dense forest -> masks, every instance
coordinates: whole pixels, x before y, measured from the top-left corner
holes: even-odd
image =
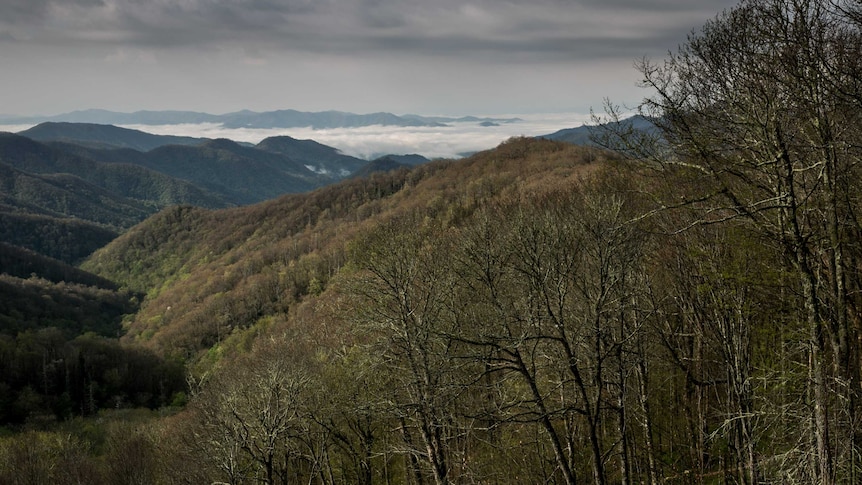
[[[638,64],[648,96],[638,109],[657,129],[635,130],[610,102],[590,147],[519,137],[468,158],[399,169],[245,207],[216,210],[182,206],[167,209],[122,234],[79,267],[104,283],[30,280],[16,291],[58,301],[49,288],[70,283],[104,296],[82,296],[81,314],[65,321],[43,306],[50,327],[21,327],[0,335],[0,365],[6,378],[0,439],[0,483],[323,483],[327,484],[608,483],[859,483],[862,472],[862,386],[860,352],[862,293],[862,173],[862,4],[809,0],[745,0],[701,28],[664,61]],[[106,321],[84,321],[85,302],[103,302]]]

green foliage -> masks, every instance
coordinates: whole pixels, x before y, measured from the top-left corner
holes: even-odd
[[[23,248],[0,242],[0,272],[13,277],[26,278],[34,275],[55,283],[63,282],[109,289],[117,289],[116,285],[110,281],[74,267],[68,264]]]
[[[61,328],[68,337],[88,332],[93,332],[103,335],[116,337],[120,331],[120,321],[123,315],[133,312],[136,308],[131,301],[131,294],[110,289],[104,289],[61,281],[57,283],[34,277],[25,279],[0,274],[0,333],[11,335],[28,330],[35,330],[47,327]]]
[[[19,425],[68,419],[73,416],[95,414],[99,409],[135,406],[157,407],[167,405],[171,394],[185,389],[183,365],[178,362],[168,362],[138,347],[119,344],[116,338],[122,334],[121,322],[124,316],[137,310],[137,298],[105,279],[11,246],[3,245],[1,261],[5,270],[12,273],[37,272],[53,279],[52,281],[34,276],[25,279],[0,273],[0,388],[4,397],[0,400],[0,425]]]
[[[76,418],[58,425],[52,430],[27,430],[11,436],[0,436],[0,483],[19,484],[54,483],[63,485],[90,484],[95,485],[125,483],[170,483],[170,472],[181,467],[179,462],[170,462],[171,457],[162,454],[165,444],[160,441],[161,427],[156,425],[157,419],[165,419],[166,414],[158,414],[145,410],[116,410],[100,412],[98,417]],[[195,477],[194,471],[186,469],[183,474],[187,478]]]
[[[0,407],[18,422],[47,425],[51,415],[71,417],[104,406],[186,406],[182,412],[139,427],[90,427],[77,434],[102,480],[166,482],[291,483],[516,483],[531,482],[656,483],[660,481],[745,482],[748,453],[767,479],[779,481],[804,463],[797,424],[810,418],[804,327],[799,326],[800,286],[774,242],[736,221],[678,228],[692,213],[656,209],[655,201],[699,188],[686,172],[654,174],[596,149],[516,137],[497,148],[457,162],[435,162],[410,171],[395,171],[246,207],[214,211],[187,207],[170,208],[137,226],[89,258],[82,267],[142,295],[140,308],[123,321],[124,343],[92,335],[68,339],[60,330],[15,332],[0,339],[0,362],[24,362],[28,378],[2,384]],[[83,391],[60,385],[59,370],[81,377],[70,380]],[[130,376],[172,376],[168,382],[143,377],[135,388]],[[185,364],[193,388],[184,389],[181,363]],[[67,352],[82,364],[64,368]],[[223,142],[207,149],[233,150]]]
[[[185,389],[184,368],[181,363],[162,359],[139,347],[121,344],[116,340],[88,333],[72,338],[55,327],[18,332],[14,335],[0,334],[0,385],[5,389],[4,398],[0,404],[0,423],[17,425],[42,420],[64,420],[74,416],[88,416],[106,408],[148,407],[155,408],[166,406],[177,400],[176,393]]]
[[[17,246],[68,264],[77,264],[96,250],[112,241],[117,235],[116,230],[82,220],[30,214],[5,212],[0,208],[0,238],[4,243],[2,250],[4,259],[0,271],[20,274],[20,270],[12,270],[12,266],[20,267],[20,263],[30,258],[21,256],[19,251],[9,246]],[[49,265],[38,258],[32,258],[37,267]]]
[[[293,306],[312,293],[321,293],[345,261],[346,243],[356,230],[391,204],[388,200],[412,180],[414,184],[437,169],[429,166],[414,173],[388,174],[350,181],[305,195],[291,195],[255,206],[213,212],[185,207],[168,209],[126,233],[110,245],[94,254],[82,267],[148,296],[141,309],[129,323],[128,330],[132,336],[152,335],[147,344],[168,355],[174,354],[194,359],[235,332],[255,325],[263,316],[288,314]]]
[[[123,195],[114,193],[87,182],[76,176],[62,173],[33,174],[10,167],[0,157],[0,194],[5,206],[12,206],[14,211],[27,212],[62,218],[71,218],[76,217],[112,228],[126,228],[142,220],[154,212],[155,208],[149,204],[127,198]]]

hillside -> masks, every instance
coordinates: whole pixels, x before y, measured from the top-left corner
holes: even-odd
[[[493,216],[491,226],[504,233],[517,222],[517,208],[548,197],[553,205],[602,170],[611,170],[611,154],[557,142],[520,138],[461,161],[442,161],[341,182],[306,194],[295,194],[245,207],[216,210],[181,207],[166,210],[135,227],[92,256],[82,267],[144,295],[139,311],[123,322],[124,345],[139,345],[166,360],[187,362],[192,399],[185,412],[152,425],[153,439],[165,444],[149,454],[162,464],[181,460],[186,466],[167,465],[168,474],[178,479],[192,469],[201,483],[223,480],[220,464],[229,455],[219,451],[243,438],[221,433],[228,426],[267,414],[267,403],[276,403],[292,416],[288,429],[303,438],[293,439],[279,431],[279,450],[303,450],[272,468],[285,474],[275,483],[289,483],[306,476],[304,436],[332,447],[335,483],[374,483],[356,479],[364,467],[351,459],[368,455],[367,473],[399,483],[410,463],[400,452],[385,459],[390,447],[420,441],[415,404],[406,397],[413,378],[401,356],[402,333],[389,337],[391,301],[366,270],[369,261],[395,261],[392,275],[415,282],[420,292],[407,285],[405,298],[436,307],[436,297],[426,301],[422,291],[449,288],[450,278],[441,272],[455,264],[467,249],[448,245],[457,234],[482,236],[480,221]],[[511,421],[498,441],[506,446],[505,457],[476,443],[483,462],[496,467],[532,447],[517,448],[520,433],[538,433],[531,422]],[[447,360],[472,370],[466,353]],[[471,300],[455,298],[451,303],[472,313]],[[363,439],[375,441],[364,451],[357,445]],[[444,279],[423,279],[426,269]],[[240,453],[247,464],[254,451]],[[532,452],[548,459],[547,450]],[[496,210],[511,211],[501,218]]]
[[[137,465],[151,474],[151,482],[308,482],[325,468],[333,483],[480,482],[484,483],[565,482],[562,474],[586,478],[598,466],[612,484],[628,473],[646,483],[655,477],[734,476],[738,469],[727,465],[728,442],[740,432],[727,424],[755,413],[773,417],[781,432],[756,445],[765,467],[798,445],[798,417],[810,411],[805,385],[809,355],[799,341],[806,330],[799,278],[790,278],[785,255],[743,218],[697,225],[698,217],[714,217],[716,207],[701,198],[675,209],[655,209],[714,189],[715,181],[692,170],[657,172],[596,148],[539,139],[518,138],[471,157],[382,172],[248,206],[213,210],[184,206],[168,208],[137,225],[88,258],[81,268],[124,289],[99,296],[77,286],[66,300],[48,281],[0,278],[17,297],[9,311],[40,316],[62,328],[120,332],[120,341],[100,341],[94,361],[109,368],[87,382],[87,366],[68,366],[82,344],[92,352],[92,337],[60,338],[26,328],[15,337],[0,337],[13,359],[4,370],[27,369],[12,385],[14,400],[0,401],[0,415],[17,424],[31,419],[20,403],[38,398],[40,414],[85,416],[114,402],[120,413],[133,406],[188,405],[114,428],[127,431],[116,447],[82,456],[82,463]],[[758,382],[756,403],[734,397],[747,391],[733,382]],[[108,319],[95,319],[91,302],[105,298]],[[87,409],[87,383],[104,393]],[[56,311],[68,304],[78,319],[65,322]],[[131,442],[141,446],[133,457],[116,452]],[[97,441],[83,430],[75,435],[83,444]],[[268,438],[276,454],[254,446]],[[60,304],[30,308],[41,297]],[[134,375],[146,375],[145,390],[139,390]],[[691,433],[692,425],[722,440]],[[623,417],[642,424],[619,427]],[[187,389],[176,376],[184,367]],[[471,460],[459,461],[468,447]]]
[[[195,359],[223,336],[289,310],[294,303],[318,285],[325,285],[343,263],[348,244],[360,228],[400,213],[421,210],[433,217],[456,220],[494,199],[541,187],[546,191],[590,171],[590,150],[548,141],[518,139],[459,162],[433,162],[410,171],[396,171],[343,182],[307,194],[293,195],[247,207],[217,211],[183,208],[167,210],[136,227],[93,255],[82,267],[148,296],[139,312],[129,324],[127,338],[140,339],[163,354]]]
[[[607,130],[620,133],[629,131],[649,133],[656,133],[655,123],[640,115],[636,115],[616,122],[611,122],[604,126],[584,125],[580,127],[563,129],[553,133],[541,136],[541,138],[565,142],[580,145],[604,145],[601,140],[603,133]]]
[[[74,145],[54,142],[49,145],[69,153],[82,154],[86,158],[94,160],[104,159],[104,163],[81,163],[72,168],[74,174],[93,184],[132,199],[147,201],[158,208],[181,204],[189,204],[209,208],[222,208],[236,205],[224,195],[209,191],[190,182],[142,166],[145,154],[128,149],[94,150]],[[123,161],[116,164],[115,160]]]
[[[366,162],[339,154],[335,149],[309,140],[302,141],[285,138],[267,140],[263,145],[270,151],[241,145],[228,140],[193,140],[200,145],[163,145],[178,140],[104,125],[45,124],[28,131],[29,135],[68,140],[42,143],[20,135],[0,132],[0,227],[7,242],[70,263],[77,262],[120,233],[163,208],[176,205],[189,205],[207,208],[220,208],[258,202],[292,192],[303,192],[340,179]],[[117,137],[116,146],[158,147],[147,152],[130,148],[96,148],[106,143],[87,143],[88,135],[90,140]]]
[[[164,146],[150,151],[143,162],[147,168],[193,183],[210,191],[224,195],[230,201],[239,204],[255,203],[288,193],[303,192],[331,182],[331,178],[314,173],[303,164],[281,155],[243,146],[226,139],[216,139],[197,147],[179,146]]]
[[[414,154],[404,154],[400,155],[396,154],[388,154],[371,161],[393,162],[409,166],[414,166],[423,164],[428,162],[430,160],[422,155]]]
[[[137,130],[128,129],[106,124],[59,122],[45,122],[17,134],[40,142],[67,142],[95,148],[128,148],[140,151],[147,151],[165,145],[199,145],[205,142],[205,139],[178,136],[156,135]]]
[[[193,184],[141,166],[145,154],[129,149],[100,150],[67,143],[41,143],[19,135],[0,133],[0,161],[20,171],[30,174],[50,175],[69,174],[113,194],[114,197],[132,199],[149,206],[147,216],[159,208],[176,204],[191,204],[215,208],[229,206],[229,202]],[[84,219],[89,219],[86,213],[71,214]],[[130,221],[135,224],[141,219]]]
[[[371,161],[352,174],[352,178],[359,178],[366,177],[377,172],[387,172],[400,169],[409,169],[409,165],[397,161],[393,158],[384,156]]]
[[[265,141],[260,148],[246,146],[226,139],[201,140],[195,145],[160,144],[147,152],[128,148],[109,148],[89,146],[69,137],[73,142],[57,141],[40,143],[18,135],[0,134],[0,162],[5,161],[22,170],[34,173],[71,173],[102,187],[130,197],[153,202],[156,207],[183,204],[212,208],[255,203],[287,193],[303,192],[341,179],[366,162],[340,154],[333,148],[308,140],[302,141],[285,138]]]
[[[126,198],[91,184],[75,176],[62,173],[41,175],[32,174],[18,170],[0,161],[0,193],[5,205],[23,209],[28,212],[56,217],[77,217],[116,229],[128,227],[142,220],[155,211],[153,207],[141,202]]]
[[[135,164],[100,162],[89,155],[119,152],[134,158],[142,153],[130,149],[114,150],[99,150],[61,143],[44,144],[22,136],[0,133],[0,237],[3,241],[70,264],[77,263],[125,230],[165,207],[178,204],[187,204],[215,208],[233,205],[220,196],[192,184]]]
[[[317,142],[313,140],[300,140],[287,136],[268,137],[256,145],[256,148],[268,152],[281,154],[305,166],[316,173],[325,175],[329,174],[334,178],[343,178],[354,172],[364,165],[367,161],[340,153],[337,149]]]
[[[412,175],[378,176],[232,210],[213,211],[189,206],[173,206],[146,220],[100,251],[85,267],[99,269],[101,277],[42,255],[47,254],[73,263],[112,240],[118,233],[79,219],[64,218],[33,203],[26,214],[19,198],[0,213],[0,365],[0,427],[25,431],[33,422],[58,423],[131,407],[158,408],[186,403],[185,365],[190,364],[205,369],[215,363],[203,356],[225,337],[248,331],[257,332],[310,293],[318,293],[343,260],[350,234],[381,210],[393,210],[385,200],[441,169],[442,165]],[[59,144],[47,147],[25,139],[9,139],[33,150],[17,150],[17,161],[31,169],[55,166],[49,163]],[[32,175],[10,168],[2,180],[14,195],[22,180],[79,180],[69,175]],[[229,141],[219,139],[202,148],[219,157],[242,161],[244,149]],[[60,197],[38,184],[33,191],[71,203],[73,196]],[[99,167],[87,157],[76,161],[94,169]],[[88,463],[85,450],[76,463]],[[0,458],[5,459],[0,437]],[[74,166],[66,157],[62,162]]]
[[[119,289],[113,282],[86,272],[76,267],[32,250],[24,249],[21,244],[13,245],[18,242],[4,237],[0,243],[0,273],[17,278],[29,278],[35,275],[53,283],[62,283],[77,284],[105,289],[114,290]],[[10,231],[4,231],[6,236]]]
[[[22,207],[17,204],[13,205],[0,204],[0,239],[5,243],[27,249],[44,256],[70,264],[77,264],[96,250],[106,245],[120,233],[116,230],[83,219],[22,212]],[[35,207],[31,207],[35,212],[39,209]]]

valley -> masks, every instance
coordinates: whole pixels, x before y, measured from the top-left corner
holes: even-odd
[[[853,147],[837,154],[840,184],[827,186],[808,167],[810,151],[787,153],[796,170],[763,173],[764,155],[731,130],[720,133],[752,159],[696,150],[716,136],[712,122],[729,123],[721,112],[701,126],[682,114],[626,118],[610,112],[606,123],[536,137],[517,137],[464,158],[429,160],[417,155],[391,155],[367,162],[315,141],[278,136],[252,144],[223,139],[176,139],[106,125],[46,124],[24,134],[0,134],[0,235],[0,426],[0,482],[12,481],[24,470],[32,483],[486,483],[673,482],[696,475],[703,484],[727,478],[757,484],[753,477],[812,477],[819,471],[805,462],[783,463],[818,429],[811,398],[825,406],[836,442],[854,439],[855,388],[837,385],[855,375],[859,272],[857,172]],[[804,192],[795,212],[763,202],[777,200],[786,183]],[[835,463],[853,464],[853,457],[833,448]]]

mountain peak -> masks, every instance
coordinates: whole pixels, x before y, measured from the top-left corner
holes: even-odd
[[[169,144],[188,145],[199,145],[204,139],[176,136],[156,135],[137,130],[123,128],[108,124],[53,121],[48,121],[39,124],[29,129],[19,132],[19,135],[41,142],[48,142],[57,141],[70,142],[86,146],[101,148],[129,148],[145,152],[157,147]]]
[[[220,150],[227,150],[231,151],[243,148],[242,146],[232,140],[225,138],[217,138],[215,139],[209,140],[203,143],[202,147]]]
[[[81,122],[120,125],[161,125],[217,123],[226,128],[283,128],[310,127],[315,129],[360,127],[376,125],[409,127],[422,126],[435,127],[444,126],[445,122],[459,120],[452,118],[432,118],[413,115],[398,115],[387,112],[377,112],[366,114],[359,114],[334,110],[315,112],[305,112],[292,109],[284,109],[262,112],[244,110],[218,115],[188,111],[150,111],[142,110],[130,113],[115,112],[99,109],[75,111],[53,116],[16,117],[0,119],[4,123],[38,123],[46,121]],[[477,120],[494,121],[498,120],[474,118]]]

